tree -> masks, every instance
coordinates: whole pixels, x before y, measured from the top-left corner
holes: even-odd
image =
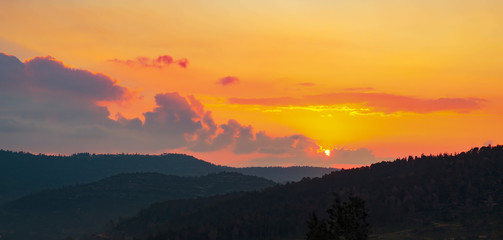
[[[338,194],[334,194],[334,201],[331,207],[327,209],[328,219],[319,220],[313,212],[312,218],[308,222],[309,231],[306,237],[307,240],[364,240],[368,238],[370,227],[367,221],[368,215],[364,200],[362,198],[350,195],[346,201],[342,201],[340,196]]]
[[[312,218],[308,221],[308,227],[310,230],[307,234],[306,239],[309,240],[316,240],[329,239],[329,237],[328,233],[329,233],[326,222],[325,220],[319,220],[315,213],[313,212]]]

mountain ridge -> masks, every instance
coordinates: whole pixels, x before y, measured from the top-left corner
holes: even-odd
[[[155,202],[164,201],[172,199],[187,199],[224,194],[232,192],[255,191],[276,185],[273,181],[258,177],[244,175],[240,173],[222,172],[203,176],[185,177],[155,173],[124,173],[105,178],[96,182],[72,186],[67,186],[56,189],[46,190],[17,199],[0,206],[0,229],[2,234],[10,239],[61,239],[69,235],[77,236],[92,231],[102,231],[107,222],[132,215],[141,209]]]
[[[36,155],[31,153],[0,150],[0,204],[16,199],[25,195],[47,189],[56,188],[66,185],[84,184],[100,180],[100,179],[122,173],[147,172],[156,172],[168,175],[189,176],[199,176],[221,172],[239,172],[244,174],[267,178],[276,182],[296,181],[306,177],[320,176],[338,169],[313,167],[293,167],[287,168],[275,167],[253,168],[235,168],[217,165],[201,160],[189,155],[169,153],[156,155],[132,154],[96,154],[82,153],[65,156],[59,156],[40,154]]]
[[[171,201],[154,204],[133,217],[119,222],[108,235],[108,239],[125,239],[130,236],[139,239],[256,239],[303,239],[307,230],[306,222],[314,211],[321,217],[326,216],[325,209],[329,207],[334,192],[343,196],[351,193],[364,199],[369,210],[374,239],[449,239],[476,238],[486,236],[491,239],[503,239],[503,179],[503,146],[474,148],[469,151],[453,155],[444,154],[398,159],[392,162],[383,162],[364,167],[334,172],[320,178],[306,179],[299,182],[276,186],[263,191],[238,195],[232,194],[188,201]],[[178,212],[185,211],[185,215]],[[155,223],[150,219],[156,219]]]

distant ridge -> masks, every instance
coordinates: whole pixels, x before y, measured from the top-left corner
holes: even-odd
[[[210,196],[232,192],[253,191],[276,185],[273,181],[253,176],[248,176],[238,173],[224,172],[197,177],[184,177],[154,173],[132,173],[115,175],[93,183],[81,185],[63,187],[58,189],[44,191],[27,196],[0,206],[0,233],[7,239],[43,239],[47,240],[51,239],[58,240],[71,235],[75,236],[94,231],[103,231],[105,226],[109,221],[124,217],[131,216],[143,208],[154,202],[176,199],[183,199]]]
[[[131,154],[97,154],[81,153],[68,156],[56,156],[40,154],[36,155],[29,153],[0,150],[0,204],[10,201],[25,195],[47,189],[56,188],[67,185],[82,184],[100,180],[100,179],[122,173],[149,172],[155,172],[169,175],[186,176],[199,176],[226,171],[235,172],[262,177],[278,182],[297,181],[305,177],[312,177],[321,176],[336,170],[331,168],[299,167],[284,168],[278,167],[258,168],[235,168],[216,165],[185,154],[167,154],[153,155]]]
[[[305,179],[299,182],[273,187],[261,192],[227,195],[187,201],[169,201],[152,205],[134,217],[121,222],[111,231],[106,234],[107,239],[126,239],[131,236],[137,239],[214,239],[225,240],[238,239],[242,240],[253,239],[273,240],[290,239],[304,239],[307,230],[306,221],[315,211],[321,218],[326,215],[325,209],[331,205],[333,191],[345,196],[350,192],[365,199],[369,212],[373,239],[503,239],[503,146],[474,148],[469,151],[453,155],[444,154],[398,159],[392,162],[382,162],[365,167],[334,172],[321,178]]]

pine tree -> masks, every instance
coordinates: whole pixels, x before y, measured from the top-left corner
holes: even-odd
[[[321,240],[328,239],[329,235],[327,234],[329,233],[326,222],[325,220],[319,220],[314,211],[313,214],[311,218],[307,223],[308,223],[308,227],[310,230],[307,235],[306,239],[309,240]]]
[[[342,201],[340,196],[338,194],[334,194],[334,201],[331,207],[327,211],[329,216],[328,220],[323,219],[319,220],[314,212],[312,217],[308,222],[309,231],[306,236],[306,240],[367,240],[370,227],[367,220],[368,215],[364,200],[361,198],[350,195],[347,201]]]
[[[342,201],[339,195],[335,194],[335,199],[333,205],[327,211],[329,215],[328,224],[329,234],[336,240],[363,240],[368,238],[369,229],[370,229],[367,219],[368,215],[364,200],[362,198],[354,196],[349,196],[347,201]]]

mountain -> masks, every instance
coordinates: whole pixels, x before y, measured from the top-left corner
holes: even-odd
[[[103,179],[97,182],[81,185],[63,187],[58,189],[45,191],[27,196],[8,203],[0,207],[0,233],[7,239],[61,239],[70,235],[74,236],[92,231],[103,231],[103,227],[111,220],[132,215],[153,202],[175,199],[202,197],[234,192],[259,190],[277,184],[272,181],[262,178],[234,173],[223,172],[199,177],[184,177],[152,173],[141,173],[121,174]]]
[[[346,196],[351,193],[364,199],[369,210],[372,239],[503,239],[503,146],[477,148],[455,155],[446,155],[412,157],[374,164],[370,166],[331,173],[320,178],[306,179],[299,182],[276,186],[259,192],[232,194],[201,199],[170,201],[154,204],[133,217],[119,222],[113,229],[99,238],[95,237],[90,239],[127,239],[131,237],[138,239],[223,239],[303,239],[307,231],[306,222],[315,211],[318,216],[326,217],[326,209],[330,206],[333,192]]]
[[[291,167],[255,167],[235,168],[231,168],[226,171],[232,171],[241,173],[246,175],[250,175],[257,176],[272,180],[279,183],[285,183],[293,181],[298,181],[306,177],[320,177],[333,171],[338,170],[333,168],[308,167],[302,166],[295,166]]]
[[[29,153],[0,150],[0,204],[10,201],[28,194],[37,192],[41,190],[55,188],[67,185],[82,184],[100,180],[100,179],[122,173],[147,172],[154,172],[171,175],[186,176],[199,176],[226,171],[235,172],[263,177],[279,182],[296,181],[306,177],[321,176],[337,169],[327,168],[305,167],[279,168],[235,168],[215,165],[188,155],[178,154],[145,155],[137,154],[96,154],[82,153],[69,156],[34,155]]]

